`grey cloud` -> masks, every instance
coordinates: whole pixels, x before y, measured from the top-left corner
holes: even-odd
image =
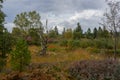
[[[104,1],[105,0],[6,0],[3,5],[4,5],[4,8],[3,9],[6,14],[9,17],[6,17],[6,21],[9,23],[13,22],[15,15],[25,11],[30,11],[35,10],[40,13],[41,16],[43,21],[44,22],[46,18],[50,18],[50,20],[56,21],[54,22],[49,23],[49,27],[50,26],[58,25],[70,28],[76,27],[76,23],[79,22],[81,22],[81,25],[85,26],[84,29],[88,29],[86,28],[90,26],[88,25],[92,23],[95,25],[92,25],[89,27],[94,26],[99,24],[97,24],[98,18],[92,18],[88,20],[80,19],[76,20],[72,22],[70,22],[66,20],[68,17],[68,20],[70,16],[74,15],[75,12],[80,12],[80,11],[92,9],[93,10],[100,10],[104,9],[105,4]],[[63,20],[62,22],[60,21]]]
[[[15,11],[13,12],[25,11],[23,10],[29,11],[27,10],[31,10],[35,9],[33,10],[38,10],[45,13],[48,12],[53,12],[57,14],[65,13],[66,11],[66,13],[69,12],[78,11],[86,9],[98,9],[103,8],[104,2],[104,0],[93,0],[95,1],[91,0],[33,0],[35,1],[31,0],[20,0],[22,1],[14,0],[6,0],[5,5],[5,7],[11,8],[11,10]]]
[[[81,26],[81,28],[85,31],[83,32],[87,31],[88,28],[91,28],[92,29],[96,27],[96,28],[100,26],[100,24],[99,26],[100,20],[102,18],[98,17],[93,17],[89,19],[80,19],[80,18],[74,21],[63,21],[63,22],[58,25],[60,25],[64,26],[66,28],[70,28],[75,29],[73,28],[77,27],[77,23],[79,22]]]

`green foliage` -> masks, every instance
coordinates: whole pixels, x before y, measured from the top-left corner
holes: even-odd
[[[113,54],[114,52],[114,50],[113,49],[109,49],[104,52],[107,54]],[[120,55],[120,49],[117,49],[116,54],[119,55]]]
[[[85,33],[87,39],[92,39],[93,37],[92,33],[90,28],[88,28],[87,33],[86,31],[86,35]]]
[[[57,36],[55,31],[54,30],[50,30],[48,34],[48,37],[51,38],[56,38]]]
[[[14,27],[12,30],[12,35],[15,40],[19,40],[18,39],[23,37],[25,34],[24,34],[22,30],[21,32],[21,29],[17,27]]]
[[[73,50],[80,47],[80,41],[78,40],[62,40],[60,44],[60,46],[62,46],[66,47],[67,50]]]
[[[36,11],[32,11],[30,12],[24,12],[20,14],[19,14],[15,17],[14,24],[22,30],[28,32],[29,29],[32,28],[38,28],[42,26],[42,24],[40,20],[41,17],[39,15]]]
[[[0,27],[4,28],[4,23],[6,15],[5,14],[2,10],[3,7],[2,4],[4,0],[0,0]]]
[[[97,36],[97,30],[96,26],[93,30],[93,38],[95,39]]]
[[[2,53],[2,57],[7,57],[7,53],[9,53],[11,51],[13,43],[12,38],[12,37],[9,32],[8,32],[5,28],[4,33],[2,37],[3,42],[2,40],[2,46],[0,46],[1,51]]]
[[[2,4],[4,0],[0,0],[0,71],[3,69],[6,64],[7,53],[9,52],[11,47],[11,44],[10,40],[11,40],[9,36],[10,35],[4,27],[5,18],[6,16],[4,12],[2,10],[2,6],[3,8]]]
[[[67,47],[68,41],[65,39],[60,42],[60,46],[62,46]]]
[[[109,38],[110,36],[110,34],[104,25],[102,35],[103,38]]]
[[[80,44],[79,40],[69,40],[67,46],[68,44],[68,49],[71,50],[73,50],[79,47],[80,45]]]
[[[48,36],[50,38],[57,38],[59,34],[57,26],[56,25],[54,29],[49,31]]]
[[[77,27],[76,28],[73,32],[73,39],[78,39],[82,38],[82,34],[83,30],[82,31],[81,26],[78,22],[77,24]]]
[[[6,16],[2,10],[2,6],[3,0],[0,0],[0,48],[1,52],[3,49],[2,50],[3,44],[4,38],[3,40],[4,34],[4,28],[5,30],[4,26],[5,16]],[[2,54],[3,54],[4,53],[2,53]]]
[[[6,59],[1,57],[0,58],[0,72],[3,70],[6,64]]]
[[[17,15],[16,16],[14,22],[14,23],[16,27],[13,29],[12,34],[14,37],[16,42],[17,40],[17,39],[21,38],[25,39],[28,43],[29,44],[39,45],[42,44],[42,43],[45,39],[44,31],[40,18],[41,20],[40,14],[35,11],[31,11],[29,12],[23,12]]]
[[[33,28],[31,28],[31,30],[30,28],[28,32],[29,34],[26,38],[27,43],[31,45],[33,44],[34,45],[40,45],[40,38],[37,32],[37,29]]]
[[[100,53],[101,50],[97,48],[92,48],[88,47],[87,50],[91,53]]]
[[[107,39],[103,39],[105,38],[101,39],[96,39],[94,42],[96,48],[105,49],[113,49],[113,42],[111,40]]]
[[[93,40],[85,39],[84,39],[80,41],[80,47],[82,48],[93,47],[94,45]]]
[[[67,29],[64,34],[64,38],[67,39],[72,39],[73,36],[72,29]]]
[[[60,35],[59,34],[57,26],[55,26],[54,30],[56,35]]]
[[[12,69],[19,70],[20,72],[24,70],[25,68],[30,62],[31,57],[30,52],[28,49],[27,43],[23,40],[21,39],[19,40],[17,41],[19,42],[17,42],[15,50],[14,49],[11,53],[11,66],[14,68]]]
[[[97,37],[100,38],[102,37],[102,33],[103,31],[101,27],[100,28],[99,26],[98,30],[97,34],[98,32]]]

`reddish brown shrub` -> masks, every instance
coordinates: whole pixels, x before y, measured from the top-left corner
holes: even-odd
[[[87,61],[82,61],[73,63],[69,69],[69,72],[72,77],[76,79],[74,80],[119,80],[120,78],[120,63],[116,60],[93,60],[89,61],[85,60]]]
[[[39,70],[35,70],[30,73],[25,74],[27,73],[23,73],[13,72],[7,75],[1,79],[0,80],[53,80],[51,76],[47,74],[43,73]]]

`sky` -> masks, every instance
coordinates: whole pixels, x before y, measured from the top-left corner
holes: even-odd
[[[12,28],[16,26],[13,23],[14,19],[16,15],[21,13],[22,12],[26,12],[35,10],[40,14],[42,23],[45,24],[46,19],[48,19],[48,25],[49,29],[51,29],[55,27],[53,26],[57,26],[60,32],[62,31],[64,27],[66,28],[70,28],[74,29],[77,25],[78,21],[80,23],[83,30],[85,31],[89,28],[93,29],[94,27],[98,27],[100,26],[99,23],[102,17],[105,10],[105,5],[106,7],[105,0],[5,0],[5,2],[3,4],[3,9],[4,13],[8,16],[6,18],[6,22],[5,27],[10,31],[12,31]]]

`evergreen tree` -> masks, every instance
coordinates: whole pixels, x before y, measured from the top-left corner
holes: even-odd
[[[59,34],[57,26],[55,26],[54,30],[57,37]]]
[[[48,33],[49,38],[56,38],[57,36],[55,30],[50,30]]]
[[[83,29],[82,31],[81,26],[78,22],[77,25],[77,26],[73,33],[73,39],[80,39],[82,36]]]
[[[63,30],[62,35],[64,39],[66,37],[64,36],[66,31],[66,30],[64,27]]]
[[[91,30],[89,27],[86,33],[86,38],[91,39],[92,39],[92,35]]]
[[[64,34],[65,39],[72,39],[73,35],[71,27],[69,30],[68,28]]]
[[[57,26],[56,25],[54,29],[49,31],[49,35],[48,33],[49,38],[56,38],[59,34]]]
[[[105,28],[107,27],[103,26],[103,30],[102,37],[104,38],[108,38],[109,36],[109,31]]]
[[[5,28],[4,27],[5,18],[6,16],[2,10],[3,5],[2,7],[3,0],[0,0],[0,54],[1,52],[0,57],[0,71],[3,69],[6,63],[6,59],[7,51],[6,50],[11,46],[7,46],[6,43],[5,37],[7,37]],[[9,42],[9,41],[8,40],[8,42]]]
[[[94,39],[97,38],[97,30],[96,26],[93,30],[93,37]]]
[[[8,31],[7,30],[6,28],[4,31],[3,38],[1,50],[2,48],[2,57],[7,57],[7,53],[9,53],[11,51],[13,42],[12,41],[12,37]]]
[[[98,32],[97,36],[98,38],[102,38],[102,35],[103,31],[101,27],[98,28]]]
[[[21,40],[17,40],[19,41],[17,42],[15,50],[14,49],[11,53],[11,66],[14,68],[12,69],[19,70],[20,72],[24,70],[25,68],[30,62],[31,57],[30,52],[28,49],[27,42],[26,44],[25,40],[19,39]]]

